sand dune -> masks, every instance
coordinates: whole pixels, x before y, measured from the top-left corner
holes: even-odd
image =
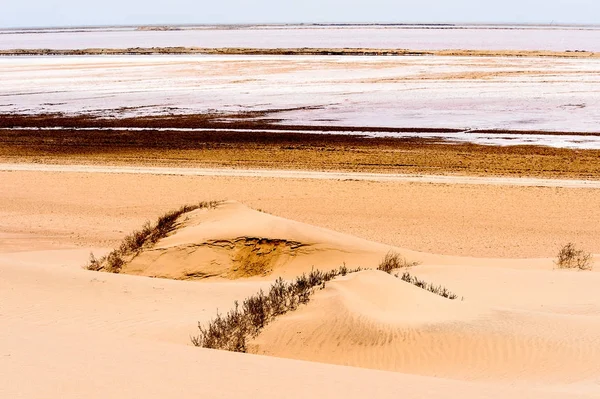
[[[489,307],[475,297],[461,301],[451,301],[413,286],[382,272],[368,270],[333,282],[302,310],[284,316],[271,325],[255,340],[252,351],[256,353],[307,360],[458,379],[477,380],[521,380],[551,383],[569,383],[587,381],[600,376],[600,322],[597,317],[554,315]],[[563,298],[563,303],[569,303],[569,298]]]
[[[329,283],[307,306],[281,317],[267,327],[249,346],[252,353],[366,368],[466,380],[580,383],[600,376],[600,301],[594,293],[600,281],[600,273],[565,272],[553,269],[548,260],[485,260],[422,254],[395,248],[426,264],[412,268],[410,272],[437,284],[442,281],[460,297],[453,301],[416,287],[393,276],[376,270],[355,273]],[[213,208],[198,209],[180,216],[173,232],[142,252],[123,268],[124,273],[176,279],[202,279],[217,277],[232,279],[259,277],[267,280],[279,276],[291,278],[314,268],[330,270],[345,262],[349,267],[362,266],[375,268],[381,258],[391,247],[256,211],[234,201],[227,201]],[[576,311],[583,303],[586,311]]]
[[[276,216],[252,209],[236,201],[224,201],[215,207],[198,209],[180,216],[173,231],[150,247],[146,246],[132,257],[127,257],[121,272],[127,274],[183,280],[195,280],[211,278],[237,279],[242,278],[256,278],[273,279],[277,277],[292,278],[316,268],[323,271],[334,270],[344,264],[350,268],[362,267],[374,269],[389,251],[399,254],[409,262],[425,263],[431,265],[456,266],[491,266],[531,270],[551,270],[554,263],[549,259],[482,259],[432,254],[409,250],[362,239],[354,236]]]
[[[176,230],[150,248],[145,249],[122,268],[122,273],[177,279],[200,279],[214,277],[222,277],[232,279],[246,277],[269,277],[282,276],[291,278],[316,267],[322,270],[331,270],[345,263],[349,267],[375,265],[389,251],[391,247],[328,230],[278,217],[254,210],[234,201],[227,201],[212,209],[200,209],[181,215],[177,222]]]

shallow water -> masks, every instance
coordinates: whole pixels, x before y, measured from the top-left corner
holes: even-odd
[[[97,56],[93,57],[0,57],[0,112],[38,113],[43,112],[88,112],[117,116],[174,113],[232,112],[292,109],[272,115],[284,123],[305,125],[378,126],[402,128],[450,128],[464,130],[485,129],[600,133],[600,59],[564,59],[465,57],[348,57],[326,56]]]
[[[238,47],[261,48],[299,48],[303,47],[334,48],[394,48],[420,50],[462,49],[471,50],[503,50],[600,51],[600,27],[475,26],[456,26],[452,27],[394,26],[346,27],[332,26],[309,27],[289,26],[281,27],[262,26],[231,29],[216,28],[188,29],[176,31],[137,31],[132,28],[104,29],[80,29],[21,31],[0,31],[0,49],[23,49],[42,48],[65,49],[150,47]]]
[[[464,134],[441,135],[436,133],[429,136],[450,141],[497,145],[533,144],[567,148],[600,148],[600,59],[507,58],[499,57],[362,57],[340,56],[189,56],[0,57],[0,112],[35,113],[91,113],[107,116],[131,116],[152,114],[263,111],[281,110],[270,115],[285,124],[313,125],[317,131],[320,126],[387,127],[402,129],[418,128],[463,130]],[[560,131],[560,136],[530,135],[474,134],[473,130]],[[594,132],[595,136],[576,136],[577,132]]]

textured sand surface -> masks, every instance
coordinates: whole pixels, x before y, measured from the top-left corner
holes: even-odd
[[[279,216],[357,236],[369,240],[428,253],[480,257],[529,258],[552,258],[565,243],[571,241],[593,253],[600,253],[600,196],[597,189],[546,187],[526,187],[388,182],[286,179],[246,177],[158,176],[154,175],[21,172],[0,172],[0,249],[29,250],[34,242],[36,248],[46,249],[70,247],[114,247],[128,233],[170,209],[204,200],[234,199],[254,208]]]
[[[350,268],[375,264],[390,251],[390,247],[332,231],[270,215],[249,208],[235,201],[227,201],[212,209],[199,209],[182,215],[177,221],[175,231],[158,241],[151,248],[145,248],[123,267],[122,273],[177,279],[200,279],[218,277],[232,279],[259,277],[273,279],[276,275],[291,279],[316,267],[324,271],[336,269],[344,263]]]
[[[463,300],[451,301],[408,284],[394,277],[378,271],[362,272],[333,282],[303,309],[284,316],[269,326],[255,341],[253,352],[277,356],[467,380],[512,381],[533,381],[553,384],[597,381],[600,374],[600,299],[593,293],[600,280],[600,274],[572,273],[553,279],[557,271],[548,270],[537,272],[521,270],[512,274],[524,287],[520,290],[502,283],[484,285],[488,294],[482,297],[477,291],[483,291],[469,275],[461,273],[470,294]],[[484,268],[477,272],[492,278],[501,276],[503,269]],[[506,301],[497,301],[490,307],[489,292],[512,297]],[[438,282],[436,273],[430,271],[426,280]],[[539,303],[539,307],[531,306],[532,297]],[[419,266],[410,272],[419,275]],[[453,291],[462,293],[449,284]]]

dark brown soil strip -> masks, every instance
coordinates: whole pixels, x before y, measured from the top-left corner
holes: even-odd
[[[419,50],[397,49],[348,48],[232,48],[164,47],[137,48],[109,48],[67,49],[16,49],[0,50],[0,56],[69,56],[92,55],[176,55],[180,54],[185,55],[201,54],[208,55],[310,55],[323,56],[330,55],[343,56],[347,55],[352,56],[454,56],[477,57],[547,57],[570,58],[600,58],[600,53],[581,51],[541,51],[519,50],[462,50],[458,49],[446,50]]]
[[[299,125],[281,124],[281,119],[277,118],[277,113],[307,109],[311,108],[291,108],[235,113],[190,114],[178,115],[156,115],[129,117],[117,117],[109,118],[86,114],[68,115],[58,113],[42,114],[0,114],[0,129],[13,128],[55,128],[66,129],[96,128],[100,129],[119,128],[191,129],[195,128],[210,129],[248,129],[257,131],[280,130],[334,133],[338,132],[373,133],[464,133],[465,129],[447,128],[394,127],[349,126],[329,125]],[[544,135],[577,135],[581,136],[600,135],[600,130],[596,132],[575,132],[524,130],[490,129],[474,129],[467,132],[475,134],[481,133],[525,135],[531,134]]]

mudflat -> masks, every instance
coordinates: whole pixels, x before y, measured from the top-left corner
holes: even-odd
[[[75,164],[284,169],[348,171],[359,172],[447,174],[486,176],[509,176],[593,179],[600,175],[600,150],[549,147],[540,145],[516,145],[500,146],[453,142],[452,136],[462,132],[456,129],[403,129],[407,137],[402,137],[402,129],[375,127],[280,125],[273,122],[279,112],[265,111],[235,114],[208,114],[172,116],[153,116],[110,119],[87,116],[1,114],[0,123],[0,162],[63,164]],[[562,139],[559,132],[496,131],[472,131],[471,135],[495,133],[505,135],[514,140],[527,140],[532,135],[538,134],[550,141]],[[592,133],[567,133],[576,142],[597,136]],[[367,135],[386,135],[382,137],[371,137]]]

